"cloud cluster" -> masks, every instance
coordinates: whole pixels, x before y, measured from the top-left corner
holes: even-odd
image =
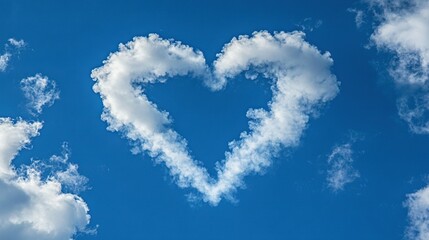
[[[371,37],[372,42],[380,49],[386,50],[394,54],[389,71],[400,91],[400,96],[397,103],[399,116],[406,122],[413,133],[420,134],[429,134],[429,1],[425,0],[369,0],[376,13],[376,17],[380,20]],[[406,203],[410,225],[408,229],[407,235],[409,239],[422,240],[429,239],[429,185],[413,194],[409,194]]]
[[[213,65],[213,71],[206,63],[203,54],[180,42],[162,39],[157,34],[151,34],[147,37],[136,37],[126,44],[120,44],[119,51],[110,54],[103,66],[93,70],[91,76],[95,81],[94,90],[101,95],[104,107],[102,119],[108,123],[108,129],[112,131],[120,131],[142,151],[146,152],[158,162],[166,165],[180,187],[192,187],[200,193],[203,200],[213,205],[217,205],[223,197],[229,197],[238,187],[243,186],[243,178],[250,173],[259,173],[271,164],[271,158],[277,154],[281,148],[294,146],[298,143],[310,117],[320,105],[333,99],[339,91],[335,76],[331,74],[330,68],[333,63],[329,53],[322,53],[315,47],[306,42],[302,32],[282,33],[271,34],[265,31],[259,31],[250,36],[240,36],[224,46]],[[145,94],[144,87],[149,84],[162,83],[171,77],[189,75],[205,79],[206,85],[213,90],[220,90],[226,86],[228,80],[244,72],[247,78],[255,80],[258,74],[265,78],[272,79],[273,98],[268,104],[268,109],[249,109],[247,113],[250,131],[241,133],[240,139],[230,142],[229,149],[225,154],[225,159],[217,164],[217,179],[212,178],[201,164],[192,158],[187,148],[186,140],[170,127],[171,118],[166,111],[159,110],[155,103],[151,102]],[[247,71],[252,69],[252,75]]]
[[[378,47],[385,48],[395,53],[397,57],[394,67],[390,70],[392,75],[398,83],[411,84],[423,84],[429,80],[429,2],[425,0],[421,0],[401,1],[396,0],[392,1],[382,1],[383,10],[382,21],[375,30],[371,37],[374,42]],[[409,5],[405,9],[398,6],[405,6],[405,4]]]
[[[62,188],[68,182],[63,180],[65,178],[57,175],[70,175],[70,177],[76,177],[73,169],[69,170],[71,165],[65,170],[56,169],[45,180],[38,164],[34,164],[17,169],[13,166],[12,161],[19,151],[30,143],[32,137],[37,136],[43,125],[39,122],[30,123],[22,120],[14,121],[8,118],[0,118],[0,193],[0,239],[28,240],[32,239],[45,240],[67,240],[72,238],[77,231],[84,231],[90,219],[88,213],[89,209],[83,199],[76,195],[71,193],[63,193]]]
[[[8,39],[8,44],[5,44],[5,49],[6,49],[5,53],[1,54],[0,57],[0,72],[4,72],[7,68],[10,60],[11,59],[13,50],[18,50],[24,47],[27,44],[23,41],[25,40],[17,40],[13,38],[9,38],[11,39]]]
[[[40,74],[35,75],[21,80],[21,88],[24,94],[28,101],[28,106],[31,113],[35,115],[37,114],[41,114],[44,106],[51,106],[59,97],[60,92],[56,87],[55,81],[51,80],[47,77]]]
[[[346,185],[356,180],[360,175],[358,171],[353,168],[353,154],[352,145],[349,143],[338,146],[336,146],[328,157],[328,163],[329,167],[327,173],[327,179],[328,186],[332,191],[336,192],[344,189],[345,185]]]
[[[425,240],[429,239],[429,186],[428,186],[414,193],[408,195],[408,198],[406,202],[406,206],[408,207],[408,215],[410,223],[407,233],[408,239],[419,240]]]
[[[429,134],[429,109],[426,100],[429,94],[429,1],[425,0],[371,0],[372,4],[379,10],[377,17],[381,20],[371,37],[372,42],[380,49],[384,49],[394,54],[394,58],[390,67],[389,72],[399,87],[405,89],[403,94],[398,101],[398,106],[400,117],[406,121],[413,132],[421,134]]]

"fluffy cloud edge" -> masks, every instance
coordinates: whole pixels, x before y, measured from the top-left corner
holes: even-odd
[[[407,238],[411,240],[424,240],[429,239],[429,185],[411,194],[408,194],[405,204],[408,210],[408,214],[409,224],[406,234]]]
[[[0,238],[4,239],[27,240],[31,239],[48,240],[61,240],[70,239],[78,232],[85,231],[90,220],[89,209],[84,200],[76,194],[68,193],[63,192],[64,183],[55,174],[43,179],[41,169],[36,165],[23,166],[16,168],[12,162],[20,150],[30,144],[32,138],[38,136],[43,123],[37,122],[30,123],[20,119],[15,121],[9,118],[0,118],[0,162],[0,189],[2,193],[0,197]],[[53,173],[59,173],[68,174],[69,169],[64,170],[57,170]],[[73,172],[69,174],[72,178],[78,172]]]
[[[399,115],[408,125],[411,132],[418,134],[429,134],[429,120],[427,116],[429,112],[428,98],[429,92],[429,2],[425,0],[413,0],[409,1],[399,0],[370,0],[369,3],[376,13],[377,24],[370,38],[372,43],[380,50],[386,51],[393,54],[393,56],[388,71],[399,89],[399,96],[397,106]]]

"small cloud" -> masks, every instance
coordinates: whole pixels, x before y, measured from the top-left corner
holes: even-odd
[[[305,18],[302,23],[296,25],[301,28],[302,31],[307,31],[311,32],[318,28],[322,26],[323,22],[323,21],[319,19],[320,20],[314,20],[311,18]]]
[[[9,44],[14,47],[19,48],[23,48],[26,44],[26,42],[25,41],[21,39],[22,40],[17,40],[13,38],[9,38],[11,39],[8,39]]]
[[[35,75],[21,80],[21,88],[24,93],[24,96],[27,98],[30,111],[33,115],[41,114],[44,106],[51,106],[59,97],[60,92],[57,90],[55,81],[51,80],[47,77],[40,74]]]
[[[353,168],[353,152],[351,143],[336,146],[332,151],[327,160],[328,164],[327,178],[326,179],[329,187],[333,192],[337,192],[344,189],[347,184],[351,183],[361,176],[360,175],[359,172]]]

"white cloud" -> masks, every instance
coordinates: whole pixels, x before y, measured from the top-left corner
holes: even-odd
[[[394,54],[394,56],[389,71],[390,74],[401,91],[397,104],[399,116],[407,122],[411,131],[418,134],[429,134],[429,1],[425,0],[373,0],[369,2],[376,8],[378,13],[377,17],[380,21],[371,37],[374,44],[380,49],[386,50]],[[406,206],[408,207],[408,216],[410,223],[407,233],[408,239],[419,240],[425,240],[429,239],[429,186],[407,196]]]
[[[22,40],[13,39],[15,38],[12,38],[8,39],[9,44],[13,46],[14,47],[19,48],[23,48],[26,44],[26,42],[25,41],[21,39]]]
[[[4,72],[6,69],[8,65],[9,59],[10,61],[11,54],[9,53],[5,53],[1,55],[0,56],[0,72]]]
[[[336,146],[328,157],[328,165],[329,167],[327,173],[327,179],[328,186],[332,191],[336,192],[344,189],[345,185],[351,183],[357,179],[360,175],[358,171],[353,168],[353,154],[352,145],[349,143],[338,146]]]
[[[417,240],[425,240],[429,239],[429,186],[426,187],[418,191],[407,196],[406,206],[408,207],[408,216],[410,224],[407,233],[408,239]]]
[[[5,46],[6,50],[4,54],[0,55],[0,72],[4,72],[7,68],[12,55],[10,47],[11,47],[18,50],[24,47],[27,44],[23,41],[25,40],[17,40],[13,38],[11,38],[8,40],[9,44],[5,44]]]
[[[55,155],[51,156],[49,164],[44,164],[43,168],[51,168],[52,176],[53,177],[60,182],[69,190],[76,193],[86,190],[86,186],[88,179],[78,173],[78,164],[73,164],[68,162],[71,152],[67,142],[64,142],[62,146],[63,150],[61,156]]]
[[[37,122],[31,124],[23,121],[18,121],[17,123],[13,123],[11,119],[5,118],[0,118],[0,142],[2,143],[0,146],[0,177],[3,178],[15,173],[11,167],[10,168],[12,159],[14,158],[20,149],[30,142],[30,138],[38,135],[38,132],[42,125],[41,123]]]
[[[381,20],[371,36],[372,42],[380,49],[386,50],[394,55],[389,72],[397,84],[401,88],[405,88],[403,95],[398,102],[399,116],[407,122],[410,128],[415,133],[424,134],[429,134],[429,118],[426,116],[429,111],[428,105],[426,100],[428,97],[429,81],[429,1],[425,0],[413,0],[409,1],[401,0],[372,0],[371,3],[379,12],[376,17]]]
[[[271,164],[271,158],[277,154],[281,148],[297,145],[311,114],[315,113],[320,105],[333,99],[339,91],[335,76],[331,74],[330,68],[333,63],[329,53],[322,54],[317,48],[304,41],[304,33],[300,32],[285,33],[281,32],[273,34],[263,31],[248,36],[241,36],[226,44],[214,64],[212,74],[202,53],[174,40],[165,40],[154,34],[144,37],[135,37],[131,42],[119,45],[119,51],[111,54],[101,67],[93,70],[91,76],[95,81],[94,90],[101,95],[104,107],[102,119],[109,124],[108,130],[123,132],[127,138],[135,142],[139,149],[146,152],[158,162],[166,164],[179,186],[195,188],[201,195],[204,201],[216,206],[223,197],[229,197],[239,187],[243,186],[243,178],[250,173],[260,173]],[[268,110],[260,109],[249,109],[248,114],[250,131],[241,133],[240,139],[229,143],[230,150],[225,153],[225,159],[217,164],[217,180],[213,179],[201,165],[190,156],[187,147],[186,140],[170,128],[171,118],[166,111],[162,111],[144,95],[144,85],[164,82],[169,78],[176,76],[191,75],[205,79],[207,86],[214,90],[221,90],[230,79],[251,68],[264,77],[273,79],[272,84],[273,98],[268,104]],[[254,79],[254,74],[245,74],[247,78]]]
[[[79,231],[84,231],[90,219],[87,205],[82,198],[74,194],[68,193],[64,193],[62,190],[63,185],[61,179],[53,175],[44,180],[42,177],[42,172],[34,165],[23,167],[19,171],[13,166],[12,161],[19,151],[30,143],[30,139],[38,135],[42,125],[40,122],[31,123],[20,120],[15,122],[8,118],[0,118],[0,193],[0,239],[29,240],[35,239],[42,240],[69,240]]]
[[[55,100],[59,99],[59,91],[56,87],[55,81],[51,80],[47,77],[40,74],[36,74],[35,76],[28,77],[21,80],[21,88],[24,93],[24,95],[27,99],[29,101],[28,105],[32,114],[38,114],[42,113],[44,106],[52,106]]]
[[[406,8],[398,8],[398,6],[404,6],[405,2],[396,0],[394,1],[381,1],[383,10],[381,23],[377,26],[371,38],[377,47],[386,49],[395,53],[397,57],[394,63],[394,67],[391,69],[391,73],[397,82],[407,84],[425,84],[429,79],[429,1],[425,0],[415,0],[407,1],[406,4],[411,5]],[[387,3],[391,3],[389,6]]]

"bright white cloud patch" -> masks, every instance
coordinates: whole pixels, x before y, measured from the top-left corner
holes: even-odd
[[[15,122],[8,118],[0,118],[0,234],[0,239],[27,240],[69,240],[79,231],[84,231],[89,221],[88,208],[86,203],[78,195],[62,192],[63,183],[61,179],[54,174],[49,176],[47,179],[43,179],[41,171],[35,164],[23,167],[18,170],[13,166],[12,161],[19,151],[30,143],[30,139],[38,135],[42,125],[40,122],[29,123],[22,120]],[[59,173],[67,174],[68,169],[64,171],[56,171]]]
[[[429,239],[429,186],[428,186],[412,194],[409,194],[406,203],[407,208],[408,206],[408,215],[410,223],[407,234],[408,238],[414,240],[425,240]]]
[[[335,147],[330,155],[329,154],[328,161],[327,182],[330,189],[335,192],[343,190],[346,185],[356,180],[360,176],[358,171],[353,168],[353,152],[352,147],[350,143],[346,144],[339,146]]]
[[[333,62],[329,53],[322,54],[317,48],[304,41],[304,34],[300,32],[285,33],[281,32],[273,34],[262,31],[249,36],[241,36],[226,44],[214,64],[212,73],[206,63],[203,54],[179,42],[163,39],[154,33],[146,37],[135,37],[131,42],[119,45],[119,51],[111,54],[102,67],[94,69],[91,76],[95,81],[94,90],[101,95],[104,107],[102,119],[109,124],[108,130],[123,132],[127,138],[135,142],[139,149],[146,152],[158,162],[166,164],[179,186],[196,188],[204,200],[216,206],[223,197],[229,197],[239,187],[243,185],[243,177],[251,173],[259,173],[271,164],[271,159],[282,148],[297,145],[311,114],[315,112],[321,104],[329,101],[335,97],[339,90],[335,76],[329,71]],[[268,110],[260,109],[250,109],[247,113],[250,131],[241,133],[240,139],[229,143],[230,149],[225,154],[225,159],[217,164],[217,179],[212,178],[201,164],[192,158],[187,149],[186,140],[170,127],[171,119],[167,112],[158,109],[144,93],[144,86],[153,83],[162,83],[171,77],[189,75],[205,79],[207,86],[214,90],[220,90],[227,85],[228,80],[250,69],[272,80],[273,99],[268,103]],[[247,78],[254,79],[255,74],[245,74]]]
[[[423,84],[429,80],[429,1],[425,0],[421,0],[401,1],[395,0],[391,1],[391,5],[384,5],[383,14],[383,19],[381,23],[375,30],[372,36],[372,39],[378,47],[385,48],[396,53],[397,58],[394,66],[391,70],[391,73],[395,80],[401,83],[410,84]],[[406,5],[410,5],[406,11],[401,8],[397,8],[398,4]],[[384,1],[386,4],[390,1]]]
[[[421,134],[424,133],[429,133],[429,106],[427,103],[429,83],[429,1],[425,0],[372,0],[373,4],[379,8],[381,13],[378,17],[382,20],[375,30],[371,37],[372,40],[379,49],[385,49],[393,53],[395,57],[389,70],[390,74],[401,88],[406,88],[405,94],[398,102],[398,106],[400,117],[404,119],[408,124],[413,132]]]
[[[55,101],[55,100],[59,99],[59,91],[56,87],[55,81],[51,80],[47,77],[40,74],[35,75],[21,80],[21,88],[24,94],[28,101],[28,105],[30,110],[33,114],[38,114],[42,113],[44,106],[51,106]]]

